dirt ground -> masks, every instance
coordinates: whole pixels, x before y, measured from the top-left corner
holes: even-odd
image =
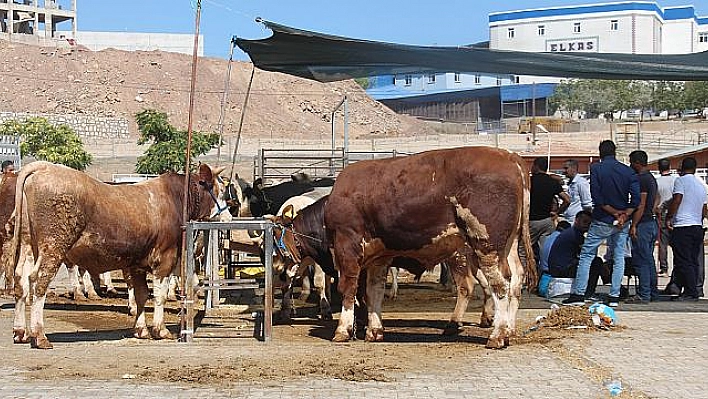
[[[358,339],[342,345],[329,342],[338,321],[322,321],[307,315],[314,315],[314,305],[297,301],[299,316],[291,324],[274,326],[272,342],[259,342],[252,338],[198,338],[191,345],[170,340],[157,341],[132,339],[133,318],[127,315],[124,297],[77,303],[57,291],[49,296],[45,308],[45,325],[48,337],[56,347],[50,351],[31,350],[27,345],[11,345],[12,304],[6,303],[0,312],[0,345],[2,349],[4,366],[24,370],[23,376],[45,380],[81,378],[99,380],[131,379],[154,382],[177,382],[201,386],[226,387],[243,381],[258,381],[265,384],[297,379],[332,378],[353,381],[395,381],[410,372],[440,372],[443,376],[446,370],[462,367],[473,357],[485,356],[491,352],[483,346],[491,330],[478,327],[481,300],[473,300],[468,309],[464,331],[458,337],[441,335],[455,302],[455,295],[426,275],[423,282],[415,284],[409,276],[403,276],[398,299],[392,301],[387,299],[384,305],[385,342],[381,343],[367,343]],[[610,334],[614,332],[591,329],[565,329],[567,325],[530,331],[537,316],[549,314],[549,303],[525,294],[519,314],[518,333],[507,350],[533,351],[541,346],[561,349],[560,340],[568,337],[581,340],[592,334]],[[167,314],[168,328],[177,336],[179,329],[179,311],[177,302],[169,302]],[[580,321],[571,324],[582,324],[588,321],[586,316]],[[251,308],[243,313],[250,316]]]

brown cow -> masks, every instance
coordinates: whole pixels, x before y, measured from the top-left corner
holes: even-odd
[[[17,176],[15,172],[2,174],[0,181],[0,256],[10,243],[9,239],[12,235],[12,231],[8,232],[5,227],[9,220],[14,210],[15,190]],[[13,279],[13,269],[11,265],[7,264],[1,264],[0,275],[4,275],[4,287],[7,294],[12,295]]]
[[[278,216],[271,219],[277,225],[274,229],[274,237],[276,245],[276,257],[274,261],[274,268],[290,270],[296,265],[298,273],[308,265],[314,263],[320,265],[325,273],[332,276],[337,274],[335,269],[324,219],[324,214],[328,197],[323,197],[311,205],[301,210],[294,219],[287,216],[290,212],[286,210],[283,216]],[[446,260],[456,283],[457,302],[449,324],[443,332],[448,335],[457,334],[462,330],[462,319],[472,296],[475,282],[479,281],[484,291],[485,299],[480,322],[480,327],[488,327],[492,325],[492,317],[494,310],[494,303],[485,277],[478,268],[476,263],[468,264],[467,258],[456,252]],[[419,277],[431,265],[424,265],[412,258],[395,257],[391,263],[391,269],[404,268]],[[289,316],[289,308],[284,295],[282,311],[287,312],[284,316]],[[368,304],[362,294],[358,299],[362,309]],[[366,325],[366,317],[357,320],[359,325]]]
[[[353,164],[344,169],[339,176],[325,208],[325,224],[331,236],[336,266],[339,272],[339,289],[343,297],[342,311],[333,341],[348,341],[353,334],[354,306],[358,280],[363,268],[367,273],[366,301],[368,306],[368,327],[365,338],[370,341],[383,341],[381,310],[387,268],[396,257],[411,258],[430,268],[457,253],[465,258],[468,265],[477,264],[482,271],[491,289],[495,306],[493,328],[486,345],[492,348],[503,348],[514,331],[524,274],[518,252],[520,242],[524,245],[529,275],[535,281],[535,271],[528,241],[529,176],[523,160],[517,155],[504,150],[485,147],[462,148],[430,151],[403,158],[364,161]]]
[[[44,332],[43,311],[47,288],[62,262],[80,265],[95,274],[121,268],[129,283],[135,288],[137,307],[135,334],[136,338],[148,338],[150,334],[145,321],[145,305],[148,295],[146,273],[152,273],[156,280],[154,287],[155,305],[152,334],[157,339],[171,336],[164,323],[164,307],[168,276],[179,263],[185,175],[169,173],[148,181],[127,185],[110,185],[97,181],[86,174],[66,167],[45,162],[35,162],[25,167],[18,176],[16,198],[16,215],[21,215],[16,222],[11,255],[17,266],[23,264],[18,255],[22,247],[30,247],[36,262],[30,267],[20,267],[16,270],[15,293],[15,317],[13,332],[15,342],[30,342],[33,348],[52,348]],[[207,165],[201,164],[198,175],[190,175],[188,213],[190,220],[205,220],[217,211],[225,208],[224,203],[214,203],[223,189],[217,174],[224,169],[213,170]],[[26,334],[25,299],[29,292],[33,294],[29,340]],[[21,238],[20,231],[26,227],[30,233],[29,242]]]

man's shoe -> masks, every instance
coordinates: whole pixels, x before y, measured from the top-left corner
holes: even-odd
[[[598,295],[594,294],[590,296],[586,298],[585,297],[585,302],[588,303],[602,302],[600,301],[602,300]]]
[[[662,292],[665,295],[676,296],[680,295],[681,291],[681,290],[677,285],[673,283],[669,283]]]
[[[568,298],[562,301],[563,306],[564,305],[571,306],[580,306],[584,305],[584,296],[573,294],[571,294]]]
[[[606,305],[614,308],[619,306],[619,297],[609,296],[608,296],[606,300]]]
[[[649,304],[650,300],[646,300],[641,298],[641,297],[637,295],[626,299],[624,302],[630,304]]]
[[[676,301],[685,302],[695,302],[699,301],[699,297],[689,296],[683,295],[681,295],[676,298]]]

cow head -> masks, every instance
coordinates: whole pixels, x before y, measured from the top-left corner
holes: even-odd
[[[233,180],[226,182],[224,198],[229,208],[229,212],[236,217],[252,217],[251,206],[252,199],[254,198],[254,188],[247,182],[236,174]]]
[[[267,216],[275,225],[273,229],[274,247],[273,269],[275,273],[280,274],[286,272],[292,276],[296,273],[302,258],[292,223],[295,216],[295,212],[292,206],[287,206],[282,215],[276,216]]]
[[[209,210],[208,212],[209,216],[200,218],[218,219],[222,221],[227,221],[231,219],[230,214],[225,212],[228,208],[224,196],[226,191],[224,182],[219,175],[226,167],[213,168],[206,164],[199,164],[198,183],[200,187],[211,199],[210,201],[205,201],[208,205]],[[199,209],[200,214],[205,213],[203,209]]]

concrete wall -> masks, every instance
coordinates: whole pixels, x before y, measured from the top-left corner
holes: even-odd
[[[99,32],[77,31],[75,38],[78,44],[83,46],[93,51],[98,51],[111,48],[128,51],[152,51],[157,50],[187,54],[191,55],[193,52],[194,38],[193,34],[153,33],[123,32]],[[198,53],[199,57],[204,55],[204,36],[200,35]],[[69,32],[57,32],[57,37],[65,36],[66,38],[74,36]]]
[[[2,112],[0,115],[0,124],[10,120],[17,120],[21,121],[31,117],[41,117],[45,118],[54,125],[67,124],[83,139],[126,139],[130,137],[129,124],[129,120],[122,118],[112,118],[82,115],[64,115],[42,114],[14,113]]]

